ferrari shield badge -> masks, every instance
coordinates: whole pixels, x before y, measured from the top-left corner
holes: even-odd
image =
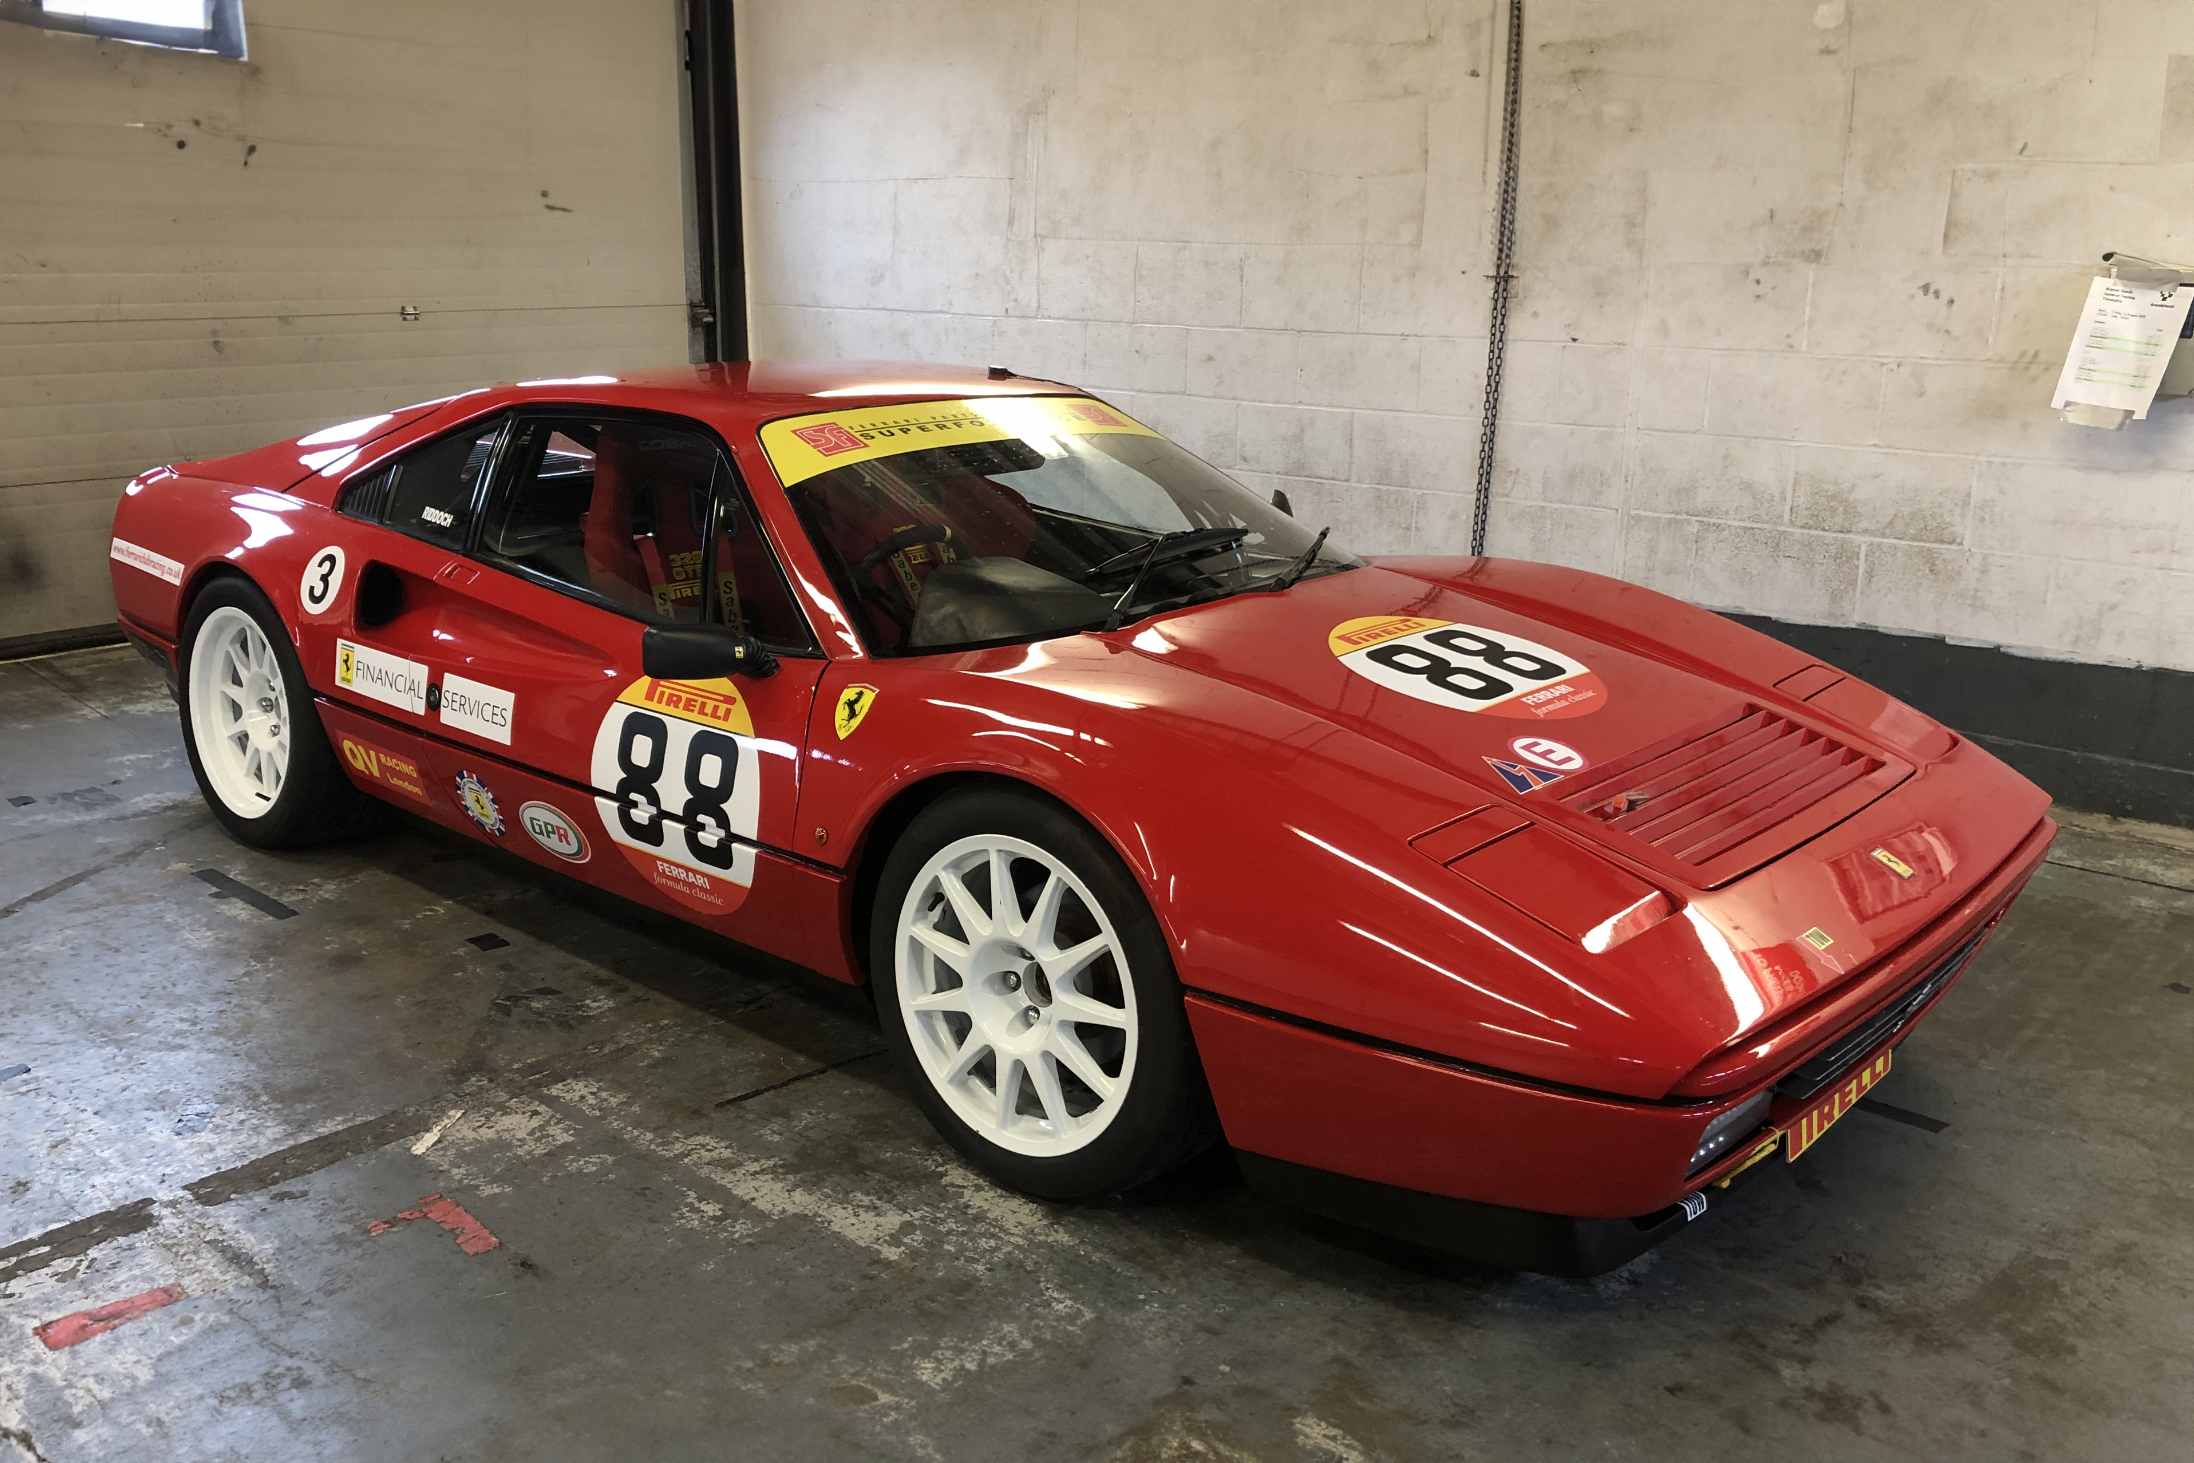
[[[454,782],[458,798],[473,821],[489,834],[499,837],[504,834],[506,824],[493,794],[480,777],[468,770],[461,770]]]
[[[843,740],[859,727],[879,693],[874,686],[850,685],[839,696],[834,713],[834,729],[838,738]]]

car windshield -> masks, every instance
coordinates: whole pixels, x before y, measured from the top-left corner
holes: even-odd
[[[766,424],[761,441],[800,516],[852,605],[872,650],[888,656],[1027,641],[1144,618],[1158,611],[1355,567],[1361,562],[1318,534],[1156,433],[1100,402],[1074,397],[1000,397],[819,414]]]

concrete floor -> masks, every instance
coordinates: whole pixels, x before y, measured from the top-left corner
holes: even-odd
[[[2193,973],[2194,835],[2089,819],[2068,835],[1963,986],[1907,1045],[1878,1097],[1941,1130],[1865,1112],[1624,1271],[1587,1284],[1490,1272],[1293,1217],[1244,1192],[1223,1152],[1131,1201],[1067,1210],[1005,1194],[963,1169],[925,1125],[890,1071],[864,1000],[413,823],[307,856],[262,856],[225,839],[197,801],[166,695],[134,654],[120,649],[0,665],[0,1073],[0,1161],[0,1459],[1075,1459],[1162,1460],[2179,1458],[2194,1450]],[[66,1349],[48,1350],[32,1327],[172,1284],[185,1298]],[[474,1255],[430,1219],[368,1231],[440,1193],[501,1241]],[[269,913],[201,869],[280,902]]]

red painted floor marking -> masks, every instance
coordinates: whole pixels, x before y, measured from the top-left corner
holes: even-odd
[[[171,1284],[93,1309],[64,1316],[34,1328],[34,1333],[49,1350],[57,1350],[77,1344],[186,1297],[181,1285]]]
[[[421,1200],[419,1208],[398,1214],[394,1220],[375,1220],[368,1224],[368,1233],[377,1235],[393,1230],[400,1223],[425,1218],[433,1221],[450,1233],[464,1253],[476,1255],[498,1247],[501,1242],[463,1207],[437,1193]]]

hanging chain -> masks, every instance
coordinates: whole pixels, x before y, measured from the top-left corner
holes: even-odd
[[[1500,181],[1497,212],[1496,245],[1492,283],[1488,355],[1470,553],[1481,556],[1485,551],[1494,471],[1496,433],[1505,350],[1514,251],[1522,50],[1523,0],[1511,0],[1508,24]]]

